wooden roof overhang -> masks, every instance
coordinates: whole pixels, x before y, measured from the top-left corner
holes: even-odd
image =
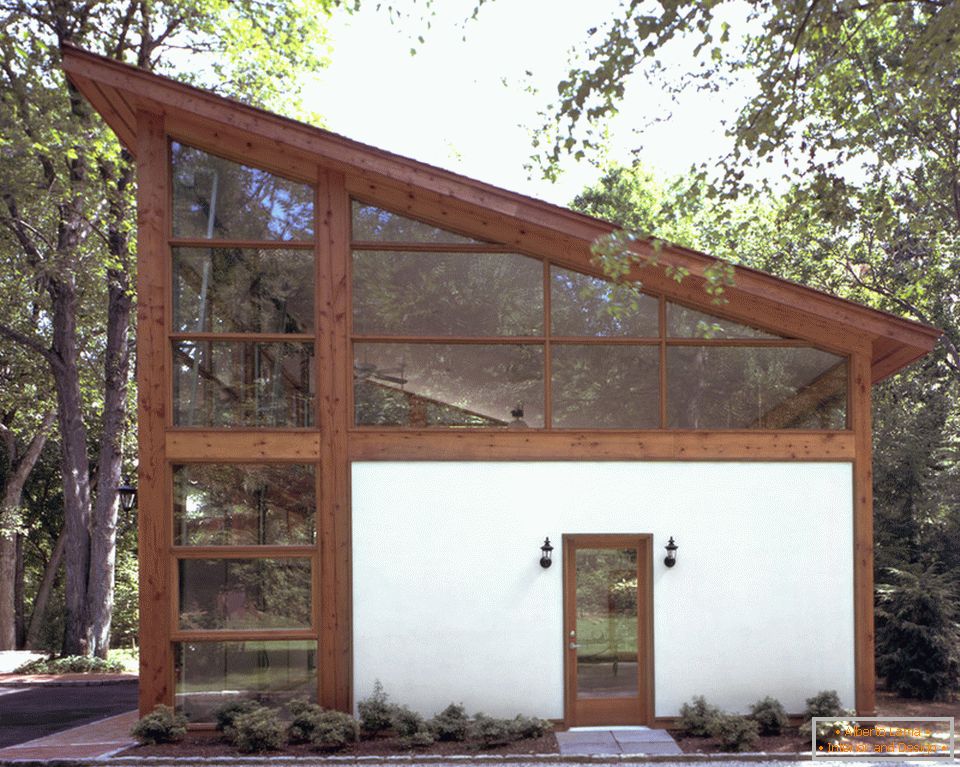
[[[617,229],[616,225],[372,147],[320,129],[66,45],[62,51],[63,67],[71,83],[88,99],[130,152],[136,154],[138,110],[164,115],[168,135],[206,150],[298,180],[312,182],[321,168],[342,173],[350,195],[479,239],[498,242],[584,272],[600,273],[591,263],[590,245],[599,237]],[[667,244],[656,253],[660,263],[686,267],[691,275],[679,284],[665,276],[662,269],[643,269],[636,274],[646,288],[705,311],[844,353],[864,352],[870,356],[872,382],[880,381],[931,351],[942,333],[939,329],[877,310],[743,266],[736,266],[735,286],[727,290],[728,303],[713,307],[703,289],[703,270],[717,259],[687,248]],[[639,252],[653,252],[651,244],[641,241],[635,245]]]

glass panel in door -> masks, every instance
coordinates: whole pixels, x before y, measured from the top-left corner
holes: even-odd
[[[577,698],[594,698],[636,697],[638,693],[638,551],[634,548],[615,549],[601,548],[576,550],[576,637]]]

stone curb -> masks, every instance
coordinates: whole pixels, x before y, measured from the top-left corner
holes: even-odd
[[[108,764],[123,767],[130,765],[197,765],[203,767],[253,765],[257,766],[279,764],[301,767],[334,767],[338,765],[380,765],[397,766],[411,764],[450,765],[481,764],[496,765],[519,763],[541,764],[556,763],[569,764],[601,764],[605,763],[634,764],[679,762],[684,763],[725,762],[774,762],[810,760],[810,752],[778,753],[750,752],[734,753],[660,755],[647,756],[634,754],[610,755],[513,754],[501,755],[417,755],[351,757],[347,756],[313,757],[291,756],[249,757],[207,757],[117,756],[110,754],[96,758],[33,760],[0,760],[0,767],[103,767]]]

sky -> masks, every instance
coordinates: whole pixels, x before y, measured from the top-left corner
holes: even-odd
[[[330,24],[331,66],[306,84],[308,104],[326,118],[328,129],[365,143],[550,202],[566,206],[578,192],[601,177],[596,164],[567,162],[559,182],[551,183],[524,168],[532,151],[530,130],[541,124],[536,113],[556,94],[556,85],[568,71],[568,51],[587,40],[587,30],[615,14],[619,0],[493,0],[482,7],[478,19],[466,22],[474,3],[461,0],[433,0],[437,13],[428,30],[421,9],[409,0],[395,0],[395,4],[412,14],[393,24],[387,12],[369,1],[356,14],[337,14]],[[664,178],[685,172],[693,163],[710,162],[731,147],[721,124],[751,92],[745,81],[722,93],[691,93],[677,102],[639,76],[630,80],[620,113],[610,125],[608,160],[630,163],[638,147],[640,159]],[[690,67],[690,50],[685,43],[665,52],[661,62],[678,73]]]

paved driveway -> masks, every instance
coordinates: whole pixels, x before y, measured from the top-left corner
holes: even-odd
[[[111,684],[91,686],[34,686],[27,688],[6,688],[0,691],[0,748],[34,739],[80,725],[135,709],[137,705],[137,682],[133,680]]]

